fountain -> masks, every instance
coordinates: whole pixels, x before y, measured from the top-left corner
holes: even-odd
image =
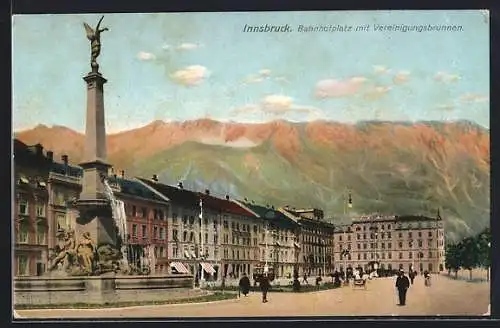
[[[129,249],[133,249],[131,257],[135,264],[137,249],[128,244],[126,215],[123,202],[116,199],[108,182],[108,170],[110,166],[106,161],[106,140],[103,89],[103,85],[108,81],[101,75],[96,59],[100,52],[100,33],[109,29],[99,29],[102,18],[94,30],[84,22],[88,38],[91,42],[91,63],[92,71],[83,78],[87,88],[87,106],[84,160],[80,165],[83,169],[82,190],[79,198],[75,203],[78,213],[74,229],[61,232],[62,244],[55,254],[48,273],[40,277],[14,277],[14,304],[28,306],[34,304],[59,305],[63,304],[86,303],[98,304],[136,301],[158,301],[175,298],[189,297],[206,293],[192,290],[193,275],[180,274],[152,275],[137,274],[128,262]],[[151,247],[146,254],[141,254],[142,258],[153,255]]]

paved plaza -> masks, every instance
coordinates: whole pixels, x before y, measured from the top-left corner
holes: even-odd
[[[262,304],[259,293],[252,293],[249,297],[212,303],[165,305],[108,309],[71,309],[49,310],[20,310],[16,313],[25,318],[122,318],[145,317],[232,317],[285,316],[326,316],[379,315],[387,316],[410,315],[482,315],[487,311],[490,300],[490,290],[489,283],[472,283],[450,279],[445,276],[434,276],[431,288],[424,287],[423,277],[417,277],[413,286],[409,289],[407,299],[407,306],[403,307],[398,306],[397,293],[394,287],[395,278],[380,278],[369,282],[366,290],[344,287],[339,289],[300,294],[288,293],[269,293],[269,303]]]

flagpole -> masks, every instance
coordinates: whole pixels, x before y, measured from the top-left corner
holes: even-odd
[[[201,252],[199,258],[200,256],[200,260],[203,260],[204,253],[203,236],[204,236],[203,229],[203,203],[201,198],[199,203],[200,209],[200,216],[199,214],[200,222],[200,232],[201,230],[200,236]],[[201,281],[205,280],[204,279],[204,270],[202,265],[201,272]]]

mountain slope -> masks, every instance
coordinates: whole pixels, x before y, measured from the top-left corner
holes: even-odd
[[[265,204],[321,207],[332,217],[344,212],[343,199],[346,189],[352,189],[355,213],[381,212],[385,213],[434,215],[439,207],[446,223],[447,235],[451,239],[477,232],[489,224],[490,206],[490,172],[489,131],[470,122],[445,123],[441,122],[363,122],[356,125],[349,125],[332,122],[292,123],[281,121],[259,124],[225,123],[208,120],[167,123],[156,121],[142,128],[108,136],[109,161],[118,169],[126,169],[128,175],[139,175],[147,177],[157,173],[161,180],[174,184],[181,178],[186,186],[200,190],[207,188],[221,195],[228,193],[234,197],[247,198]],[[34,129],[18,133],[17,137],[25,143],[32,144],[39,142],[59,155],[67,152],[72,163],[79,163],[83,145],[83,136],[66,128],[38,126]]]

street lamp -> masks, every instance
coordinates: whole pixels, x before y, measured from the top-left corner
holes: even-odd
[[[490,273],[491,267],[490,263],[488,263],[487,278],[488,283],[490,279]],[[492,259],[491,258],[490,253],[491,246],[491,242],[488,242],[488,250],[489,248],[488,254],[488,258]]]

